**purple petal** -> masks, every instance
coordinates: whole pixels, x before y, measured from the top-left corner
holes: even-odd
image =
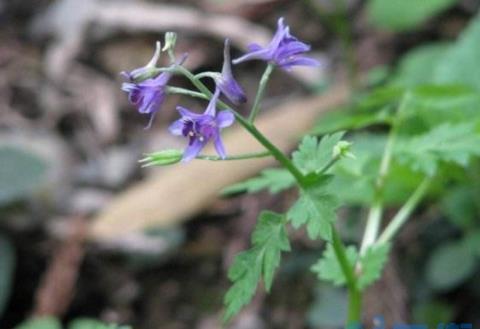
[[[292,41],[286,43],[280,47],[279,48],[276,52],[276,57],[281,58],[287,58],[294,55],[303,53],[308,51],[312,48],[308,45],[302,42],[298,41]]]
[[[182,162],[187,162],[193,159],[198,155],[205,145],[207,143],[203,142],[200,142],[197,138],[195,141],[188,146],[185,150],[182,158]]]
[[[139,113],[152,113],[158,111],[163,101],[164,97],[165,96],[161,93],[155,90],[149,90],[149,89],[144,91],[143,96],[141,100],[138,105],[140,105],[138,109]],[[134,96],[133,93],[130,95]]]
[[[260,60],[264,60],[266,61],[270,60],[271,54],[270,50],[266,48],[261,48],[259,50],[247,53],[244,55],[238,58],[233,60],[232,63],[236,65],[237,64],[247,61],[252,60],[256,60],[256,59]]]
[[[312,58],[306,57],[298,57],[281,64],[280,66],[285,69],[291,68],[293,66],[321,66],[320,62]]]
[[[284,26],[284,18],[282,17],[278,19],[277,25],[277,29],[275,34],[272,40],[268,46],[267,48],[274,49],[275,49],[279,46],[281,42],[285,37],[285,36],[289,36],[289,28]]]
[[[181,136],[183,131],[184,123],[182,119],[180,119],[175,121],[169,126],[168,130],[174,135]]]
[[[217,88],[214,93],[204,113],[204,115],[208,115],[214,117],[215,117],[216,109],[216,104],[220,93],[220,89]]]
[[[253,52],[263,49],[263,47],[256,43],[252,43],[248,45],[247,48],[249,52]]]
[[[217,86],[226,97],[233,103],[237,105],[246,102],[246,97],[245,93],[234,77],[231,69],[230,48],[230,44],[228,39],[226,39],[224,49],[224,61],[222,71],[219,77],[215,79]]]
[[[188,109],[181,106],[177,106],[176,108],[177,110],[181,115],[183,117],[193,120],[198,119],[202,117],[202,114],[198,114],[193,112]]]
[[[247,99],[245,93],[242,88],[235,79],[232,78],[228,80],[222,78],[217,81],[217,87],[221,90],[222,94],[226,96],[230,101],[236,105],[243,103],[245,103]]]
[[[219,156],[223,159],[227,158],[226,157],[226,153],[225,148],[222,141],[220,134],[219,134],[215,137],[214,144],[215,148]]]
[[[235,119],[233,113],[227,110],[226,110],[219,112],[216,118],[216,122],[218,127],[220,128],[224,128],[230,126],[234,123]]]

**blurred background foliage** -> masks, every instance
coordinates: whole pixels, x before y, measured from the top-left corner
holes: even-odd
[[[114,240],[91,239],[87,230],[93,217],[137,182],[150,180],[154,171],[141,169],[137,162],[143,152],[180,144],[162,132],[174,114],[162,113],[152,130],[144,132],[142,118],[130,108],[119,88],[118,72],[145,64],[155,41],[172,23],[153,25],[141,15],[145,3],[157,9],[187,9],[204,15],[197,31],[190,20],[179,32],[179,49],[190,52],[192,70],[216,69],[221,64],[221,41],[218,36],[202,29],[209,17],[232,17],[252,24],[261,31],[271,31],[278,16],[285,16],[295,33],[312,44],[315,55],[327,65],[309,76],[280,73],[274,77],[265,104],[271,108],[287,100],[307,98],[308,91],[328,93],[330,84],[356,76],[351,98],[322,116],[308,133],[318,135],[347,130],[357,160],[340,162],[335,171],[334,190],[348,206],[341,209],[339,223],[345,239],[353,242],[359,235],[365,210],[373,195],[373,185],[394,111],[407,92],[409,97],[400,128],[400,136],[386,190],[389,205],[393,210],[410,195],[425,175],[436,175],[435,183],[425,201],[401,233],[383,277],[365,297],[365,323],[370,325],[374,315],[383,315],[387,322],[439,323],[453,321],[480,324],[479,304],[480,212],[480,29],[479,2],[472,0],[335,0],[167,1],[133,2],[110,0],[70,1],[66,0],[30,2],[0,0],[0,269],[0,328],[35,329],[127,328],[106,323],[124,323],[136,328],[219,328],[223,294],[227,287],[226,270],[234,254],[248,245],[248,237],[260,208],[285,210],[292,200],[291,177],[278,169],[266,169],[256,178],[226,188],[225,194],[235,196],[213,200],[187,222],[178,222]],[[318,259],[322,246],[307,239],[305,234],[295,234],[293,252],[287,256],[270,296],[258,295],[252,305],[232,324],[232,328],[339,328],[343,323],[346,299],[343,292],[319,283],[308,269]],[[254,64],[238,69],[239,80],[252,95],[260,67]],[[251,196],[239,194],[243,190],[258,192],[267,187],[271,190]],[[247,42],[250,34],[238,31]],[[243,40],[235,44],[238,54]],[[158,200],[158,213],[165,206]]]

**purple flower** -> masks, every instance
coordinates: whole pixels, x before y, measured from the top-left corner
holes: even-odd
[[[140,114],[150,114],[150,119],[148,124],[145,129],[149,129],[151,126],[154,118],[156,114],[161,107],[166,97],[166,88],[168,83],[172,76],[172,72],[164,72],[154,78],[150,78],[140,82],[134,82],[134,72],[136,71],[144,73],[146,71],[139,71],[148,67],[148,64],[145,68],[141,68],[133,71],[129,74],[122,74],[129,78],[128,82],[124,82],[122,85],[122,90],[129,93],[129,102],[134,105]],[[186,60],[186,54],[184,54],[177,63],[177,65],[181,65]]]
[[[282,68],[288,70],[292,67],[297,65],[308,66],[318,66],[319,62],[311,58],[303,56],[304,53],[310,50],[310,46],[300,41],[295,37],[290,34],[289,27],[284,24],[284,20],[282,16],[278,21],[277,31],[268,46],[264,47],[254,43],[248,46],[249,52],[237,59],[233,60],[233,64],[237,64],[245,61],[254,60],[262,60],[273,63]]]
[[[157,113],[164,101],[166,96],[166,86],[172,75],[170,72],[164,72],[156,77],[138,83],[132,82],[126,82],[122,84],[122,90],[129,93],[129,102],[135,106],[140,114],[150,114],[150,119],[146,129],[150,128],[156,113]]]
[[[191,160],[197,156],[210,140],[213,140],[216,151],[222,159],[226,157],[226,152],[220,134],[220,130],[233,124],[234,120],[234,115],[229,111],[222,111],[216,114],[216,103],[221,90],[217,89],[203,114],[194,113],[187,109],[179,106],[177,108],[182,117],[178,120],[171,124],[169,128],[170,132],[175,135],[188,137],[188,145],[185,150],[181,161],[186,162]]]
[[[222,72],[215,77],[215,81],[217,86],[224,95],[233,103],[237,105],[246,102],[246,97],[245,93],[242,88],[234,78],[231,67],[230,50],[230,44],[229,39],[226,38],[224,48],[224,60],[223,65]]]

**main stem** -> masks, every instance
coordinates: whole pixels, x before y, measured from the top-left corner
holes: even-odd
[[[332,231],[333,235],[332,242],[333,249],[342,271],[345,276],[348,292],[348,303],[347,326],[348,328],[356,326],[360,324],[361,320],[361,303],[362,299],[361,292],[358,288],[357,285],[356,275],[355,274],[354,269],[349,262],[346,253],[345,248],[339,236],[337,231],[332,224]]]

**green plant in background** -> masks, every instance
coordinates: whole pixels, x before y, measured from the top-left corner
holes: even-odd
[[[121,326],[113,324],[106,324],[93,319],[83,318],[77,319],[72,321],[65,327],[63,327],[58,319],[50,317],[41,317],[25,321],[25,322],[14,328],[17,329],[60,329],[64,328],[69,329],[132,329],[128,326]]]
[[[5,207],[9,204],[24,198],[38,188],[43,179],[47,167],[44,161],[36,155],[18,147],[4,145],[0,145],[0,207]],[[14,247],[10,239],[4,234],[0,233],[0,316],[5,312],[13,283],[16,260]]]
[[[370,0],[367,6],[369,15],[371,20],[375,25],[396,31],[411,30],[431,17],[453,6],[458,0],[433,0],[427,1],[405,0]]]

